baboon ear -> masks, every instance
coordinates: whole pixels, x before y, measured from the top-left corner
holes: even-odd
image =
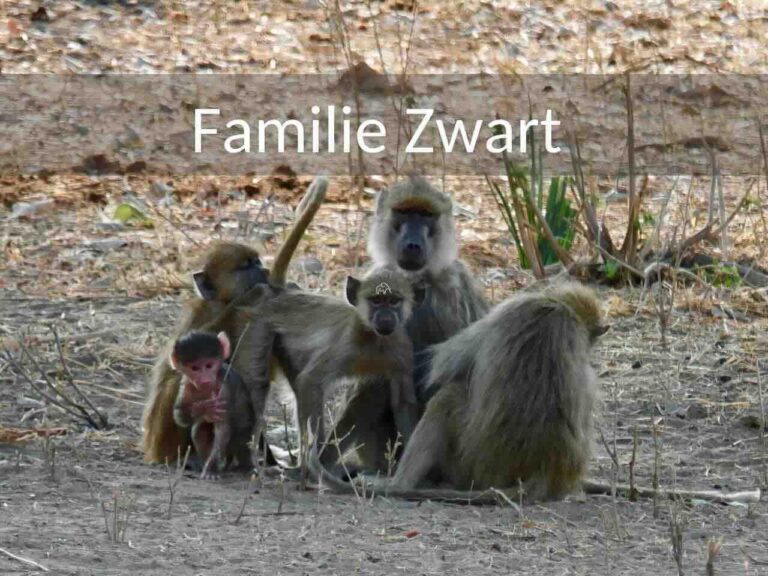
[[[227,335],[224,331],[218,333],[217,337],[219,341],[221,346],[222,356],[223,359],[227,359],[230,355],[231,347],[229,339]]]
[[[417,307],[422,305],[426,299],[427,291],[427,287],[423,284],[416,284],[413,288],[414,305]]]
[[[347,301],[353,306],[357,306],[359,289],[362,283],[357,279],[351,276],[347,276],[345,291]]]
[[[203,271],[193,272],[193,279],[195,290],[199,297],[205,300],[214,300],[216,296],[216,291],[207,274]]]

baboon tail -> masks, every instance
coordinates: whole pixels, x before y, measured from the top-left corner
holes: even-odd
[[[304,233],[322,204],[328,187],[328,178],[319,175],[311,184],[307,192],[297,208],[298,219],[277,254],[270,272],[269,282],[275,286],[284,286],[288,265]]]

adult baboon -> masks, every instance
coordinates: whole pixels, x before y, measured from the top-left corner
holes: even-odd
[[[203,269],[193,275],[195,286],[200,298],[186,303],[181,320],[166,348],[159,355],[149,383],[149,393],[143,416],[143,449],[145,461],[152,462],[174,461],[189,445],[189,432],[173,420],[173,406],[178,394],[180,375],[171,368],[169,361],[171,348],[180,335],[196,329],[218,333],[224,331],[236,347],[242,326],[236,317],[236,306],[247,304],[262,294],[255,288],[268,284],[282,287],[290,260],[304,232],[322,203],[328,184],[327,178],[316,178],[309,188],[298,209],[298,219],[276,257],[271,271],[263,267],[258,250],[237,243],[217,242],[206,256]]]
[[[369,236],[368,250],[376,265],[397,266],[406,272],[412,284],[424,288],[426,299],[414,312],[406,327],[414,349],[414,379],[417,392],[422,404],[427,400],[424,385],[429,368],[428,348],[447,339],[486,314],[488,305],[465,265],[458,259],[451,199],[420,177],[412,177],[379,193]],[[345,407],[336,424],[336,436],[343,439],[339,450],[343,452],[357,445],[356,458],[361,468],[382,470],[386,468],[385,454],[388,442],[392,447],[396,439],[396,430],[386,396],[387,385],[369,379],[361,379],[351,390]],[[334,462],[337,451],[326,450],[322,461],[327,465]]]
[[[389,495],[408,497],[457,497],[458,491],[421,490],[435,482],[459,490],[522,487],[527,496],[534,499],[558,498],[579,486],[585,475],[590,455],[593,410],[597,394],[596,376],[588,361],[593,341],[605,331],[599,302],[593,291],[574,282],[531,293],[520,294],[496,306],[491,313],[445,342],[435,346],[429,385],[438,387],[405,450],[393,479],[378,483]],[[332,486],[349,492],[351,486],[323,470],[314,453],[310,459],[313,473],[325,475]]]

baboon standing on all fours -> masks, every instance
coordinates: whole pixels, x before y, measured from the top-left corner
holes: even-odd
[[[243,329],[242,347],[248,353],[237,367],[246,382],[258,380],[263,366],[269,363],[270,355],[277,360],[296,396],[301,443],[308,439],[310,430],[322,440],[324,436],[324,395],[332,384],[343,378],[380,377],[387,388],[388,406],[397,431],[405,438],[409,438],[417,424],[420,414],[412,379],[413,370],[412,347],[405,328],[406,322],[423,297],[423,291],[414,289],[404,273],[395,267],[380,267],[370,270],[361,281],[348,276],[346,288],[346,301],[327,295],[293,291],[267,293],[252,306],[242,308],[239,313],[240,322],[253,324],[252,328]],[[254,415],[261,422],[267,390],[263,388],[261,399],[254,399]],[[264,345],[274,334],[275,348]]]
[[[426,299],[415,310],[406,327],[414,349],[414,380],[418,395],[422,395],[424,382],[429,369],[428,347],[447,339],[486,314],[489,306],[464,264],[458,259],[451,198],[437,190],[421,177],[412,177],[379,193],[369,236],[368,250],[376,266],[396,266],[406,272],[413,285],[425,289]],[[393,446],[397,435],[389,404],[387,383],[364,378],[355,384],[348,397],[348,401],[336,425],[336,437],[343,439],[339,448],[342,453],[353,446],[357,446],[356,457],[362,468],[384,470],[387,464],[385,457],[388,442]],[[323,463],[330,464],[337,458],[337,450],[325,450]]]
[[[488,315],[445,342],[436,346],[428,385],[438,387],[403,454],[393,479],[377,483],[379,488],[396,497],[446,498],[446,491],[424,489],[437,483],[461,490],[516,487],[521,481],[525,495],[533,499],[558,498],[579,487],[586,473],[590,456],[593,411],[597,396],[597,380],[588,360],[593,341],[605,331],[600,305],[593,291],[574,282],[532,293],[520,294],[496,306]],[[331,474],[326,476],[331,485],[341,490],[350,491],[352,486]],[[314,453],[310,459],[314,474],[324,474]],[[449,497],[456,498],[460,494],[452,491]]]

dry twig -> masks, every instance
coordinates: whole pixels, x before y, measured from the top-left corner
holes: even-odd
[[[21,563],[36,568],[48,573],[49,569],[48,568],[34,561],[17,555],[12,553],[5,549],[0,548],[0,552],[8,557]]]
[[[4,356],[16,374],[20,376],[37,392],[46,400],[60,409],[75,419],[82,420],[95,429],[103,429],[107,422],[105,417],[96,409],[93,416],[85,406],[75,401],[59,387],[53,384],[45,371],[26,345],[20,338],[19,345],[26,356],[41,375],[42,386],[28,374],[19,361],[15,358],[10,350],[4,347]],[[75,389],[82,394],[75,384]],[[93,405],[88,401],[89,406]]]
[[[179,457],[176,462],[175,472],[172,473],[172,471],[166,459],[166,465],[169,494],[169,500],[167,514],[167,518],[171,520],[172,514],[172,507],[175,497],[176,490],[183,476],[191,450],[191,446],[188,445],[183,459]]]

